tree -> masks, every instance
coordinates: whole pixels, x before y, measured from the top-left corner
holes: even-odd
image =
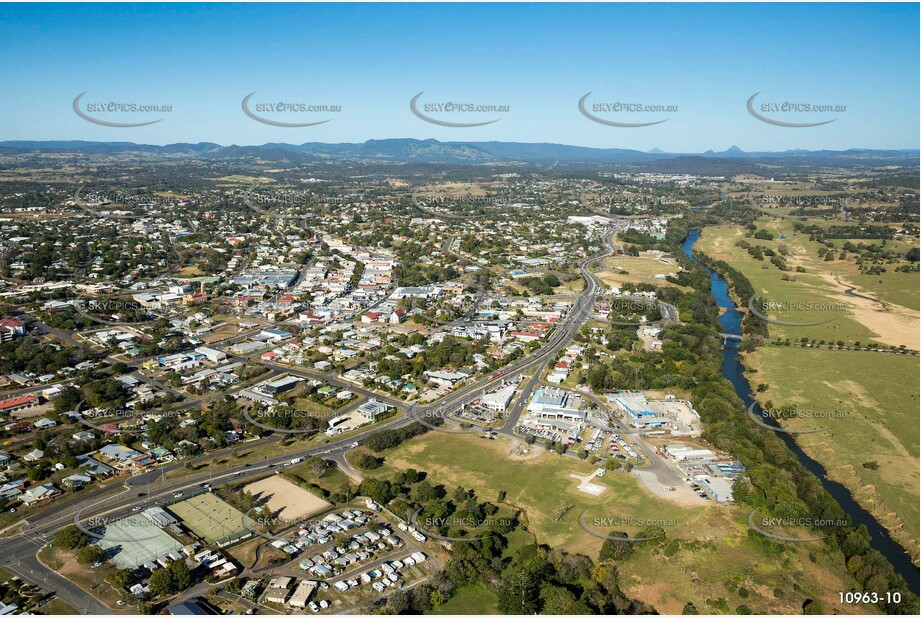
[[[388,614],[398,615],[407,612],[411,606],[411,598],[408,591],[398,590],[387,599],[386,610]]]
[[[133,570],[128,569],[119,569],[111,575],[109,579],[111,580],[112,584],[118,588],[126,588],[132,584],[135,578]]]
[[[307,462],[312,472],[316,477],[318,479],[322,478],[328,470],[329,466],[327,461],[319,457],[311,457]]]
[[[365,470],[370,470],[378,468],[382,465],[382,458],[378,458],[366,453],[357,458],[355,465],[360,469]]]
[[[174,589],[174,584],[170,569],[158,569],[152,573],[149,583],[149,588],[152,595],[156,597],[169,595]]]
[[[176,591],[183,591],[190,587],[192,582],[192,577],[187,564],[184,560],[178,560],[169,565],[169,570]]]
[[[68,550],[78,549],[87,545],[89,539],[87,534],[74,525],[69,525],[62,529],[55,535],[54,544],[57,548]]]
[[[604,541],[598,558],[602,561],[608,560],[619,561],[627,560],[633,552],[633,543],[628,541],[623,542],[613,540],[611,537]],[[626,539],[629,536],[623,532],[615,532],[611,535]]]
[[[105,553],[103,549],[97,545],[86,545],[77,553],[77,559],[80,564],[92,564],[103,561],[105,558]]]
[[[539,593],[538,586],[539,582],[529,573],[525,571],[518,571],[502,580],[499,587],[497,607],[502,614],[534,614],[540,611]]]

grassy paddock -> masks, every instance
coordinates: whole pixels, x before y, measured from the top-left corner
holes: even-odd
[[[792,222],[760,219],[757,224],[775,235],[774,241],[745,238],[742,228],[729,225],[706,228],[698,245],[705,254],[731,264],[750,280],[756,292],[765,295],[769,300],[787,303],[819,303],[837,307],[827,311],[770,310],[770,318],[798,322],[829,322],[810,326],[783,326],[772,324],[768,328],[772,337],[798,339],[805,337],[821,340],[903,345],[916,350],[919,323],[918,302],[918,273],[894,273],[894,265],[887,266],[887,272],[880,275],[861,274],[853,259],[826,262],[816,254],[821,244],[809,240],[808,236],[794,232]],[[757,261],[734,243],[744,239],[750,244],[776,249],[783,243],[790,250],[786,262],[792,267],[801,266],[806,272],[782,272],[767,259]],[[856,288],[856,292],[884,302],[880,303],[845,295],[847,288]],[[785,275],[793,280],[782,280]]]
[[[919,508],[919,408],[919,357],[879,353],[838,351],[787,347],[765,347],[746,357],[746,365],[757,370],[752,379],[754,384],[767,383],[769,389],[758,396],[762,403],[770,402],[774,408],[793,404],[800,410],[816,411],[825,417],[834,412],[835,418],[798,418],[783,421],[783,426],[792,429],[810,429],[825,427],[828,431],[800,435],[797,440],[804,450],[822,464],[832,479],[846,485],[861,504],[875,515],[914,556],[918,555],[920,515]]]

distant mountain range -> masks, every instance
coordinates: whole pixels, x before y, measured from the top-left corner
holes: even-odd
[[[109,155],[130,154],[169,158],[231,159],[252,158],[301,162],[347,159],[396,163],[468,164],[507,163],[555,164],[560,163],[653,164],[649,167],[673,168],[676,163],[682,167],[706,165],[706,159],[733,160],[742,168],[753,166],[768,159],[773,163],[804,163],[855,164],[859,162],[884,161],[907,164],[918,163],[919,150],[889,150],[853,149],[841,151],[821,150],[791,150],[776,152],[746,152],[735,146],[720,152],[711,150],[701,153],[667,153],[657,148],[644,152],[638,150],[614,148],[595,148],[549,143],[439,141],[434,139],[385,139],[354,143],[329,143],[309,142],[301,144],[269,143],[254,146],[222,145],[210,142],[169,144],[161,146],[123,142],[55,141],[0,141],[0,154],[58,153],[63,154]]]

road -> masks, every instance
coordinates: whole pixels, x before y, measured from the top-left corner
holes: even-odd
[[[120,485],[97,486],[81,493],[73,499],[55,503],[23,522],[17,535],[4,538],[6,564],[26,581],[58,591],[59,598],[78,609],[101,614],[119,612],[118,608],[106,608],[93,596],[67,581],[40,563],[34,554],[60,529],[79,520],[102,517],[117,519],[143,508],[168,503],[175,492],[182,491],[185,496],[206,491],[199,486],[206,482],[217,485],[248,480],[271,471],[295,457],[320,456],[342,462],[346,451],[352,448],[352,443],[386,430],[410,424],[430,410],[457,407],[477,397],[485,386],[496,380],[507,380],[529,371],[535,371],[524,387],[534,389],[543,371],[543,364],[568,345],[592,311],[603,283],[588,269],[592,263],[613,253],[611,245],[614,232],[610,231],[604,235],[606,250],[581,262],[579,268],[587,284],[566,317],[537,352],[505,368],[500,377],[486,378],[461,387],[434,403],[423,406],[411,406],[404,416],[358,431],[347,439],[336,443],[310,447],[301,451],[264,459],[260,464],[247,464],[241,469],[223,471],[213,474],[205,469],[169,479],[165,474],[185,465],[177,462],[159,469],[133,476]],[[271,368],[328,382],[399,407],[405,407],[405,402],[384,396],[328,374],[262,362]],[[40,324],[60,340],[77,343],[68,333]],[[203,456],[199,461],[228,457],[231,449],[222,449]],[[514,418],[510,417],[502,431],[507,434],[512,433],[520,408]],[[259,444],[279,440],[276,435]],[[520,397],[519,409],[528,398]],[[10,563],[21,565],[14,568]]]

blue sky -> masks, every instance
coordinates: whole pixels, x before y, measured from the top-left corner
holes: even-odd
[[[284,4],[0,5],[0,103],[7,112],[0,139],[75,139],[153,143],[214,141],[223,144],[347,142],[396,137],[540,142],[688,152],[739,146],[745,150],[880,148],[919,148],[919,8],[917,4],[603,4],[386,4],[302,5]],[[73,98],[87,90],[84,101],[171,105],[171,113],[95,115],[120,122],[164,118],[158,124],[131,128],[102,127],[79,118],[71,109]],[[423,90],[423,103],[449,101],[510,106],[507,113],[429,115],[445,120],[467,122],[501,118],[497,123],[477,128],[449,128],[426,123],[410,113],[409,100]],[[275,101],[342,106],[341,113],[261,114],[276,120],[302,122],[334,118],[324,125],[283,129],[254,121],[241,112],[241,98],[254,91],[253,103]],[[761,122],[746,112],[746,99],[760,90],[759,103],[791,101],[846,106],[845,112],[798,114],[764,112],[766,116],[793,122],[836,121],[816,128],[786,128]],[[590,121],[578,112],[577,101],[591,90],[589,103],[624,102],[678,106],[672,113],[596,113],[607,120],[639,122],[669,118],[667,122],[644,128],[610,127]]]

